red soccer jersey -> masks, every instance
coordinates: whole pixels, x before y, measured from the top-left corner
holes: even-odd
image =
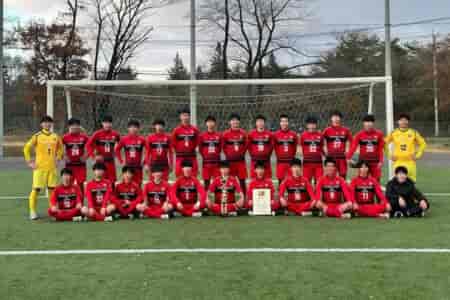
[[[354,138],[347,156],[348,159],[351,159],[358,147],[360,152],[359,156],[360,160],[363,160],[371,162],[383,162],[384,150],[384,134],[380,130],[374,129],[369,131],[363,130],[357,133]]]
[[[94,158],[96,154],[102,156],[106,160],[112,160],[114,157],[114,152],[115,146],[120,140],[120,134],[113,130],[108,130],[100,129],[93,134],[87,143],[86,147],[89,155]]]
[[[222,135],[218,132],[210,132],[206,131],[201,133],[199,137],[199,151],[203,159],[203,163],[216,163],[220,161],[220,157],[222,146]]]
[[[247,149],[248,138],[246,132],[242,129],[229,129],[224,131],[222,136],[222,140],[223,146],[222,146],[226,159],[230,161],[237,161],[244,160]]]
[[[264,178],[265,179],[254,178],[250,183],[247,189],[247,200],[252,202],[253,198],[253,191],[256,189],[270,189],[271,200],[275,200],[274,196],[275,194],[275,189],[273,184],[272,179]]]
[[[290,162],[295,156],[297,152],[298,138],[297,133],[291,130],[282,130],[280,129],[274,133],[273,138],[274,136],[274,143],[275,151],[277,158],[278,162]]]
[[[348,188],[347,184],[343,178],[339,176],[324,176],[318,180],[316,191],[316,199],[322,201],[326,203],[339,203],[347,201],[352,201],[351,193]]]
[[[172,133],[172,144],[175,151],[178,156],[195,156],[195,150],[198,145],[199,135],[199,130],[195,126],[189,125],[180,125],[174,129]]]
[[[249,153],[253,161],[261,160],[264,161],[270,160],[271,155],[274,147],[274,141],[273,134],[268,130],[258,131],[255,129],[249,133],[248,137]]]
[[[303,202],[307,202],[313,200],[315,196],[312,186],[308,180],[301,176],[297,177],[292,176],[285,179],[280,186],[279,191],[280,198],[284,196],[287,191],[287,201],[290,203]]]
[[[112,190],[112,185],[110,181],[105,179],[99,181],[93,180],[87,183],[85,192],[88,202],[88,208],[105,208],[110,201]]]
[[[352,142],[352,136],[351,132],[348,128],[341,126],[328,126],[323,132],[323,136],[325,140],[326,144],[327,152],[328,156],[335,158],[346,158],[346,144]]]
[[[63,137],[62,141],[65,149],[65,155],[67,159],[67,164],[78,165],[84,164],[83,158],[85,154],[85,148],[89,138],[86,134],[82,133],[75,134],[71,133],[66,133]]]
[[[323,137],[321,132],[317,131],[313,132],[306,131],[301,134],[300,139],[300,143],[302,151],[303,157],[303,162],[308,162],[321,163],[323,154]]]
[[[236,199],[236,193],[241,193],[242,191],[239,182],[237,178],[233,176],[228,176],[227,178],[217,177],[214,179],[209,187],[209,192],[214,194],[215,203],[221,204],[225,197],[226,203],[235,203]]]
[[[143,193],[143,197],[147,200],[147,204],[150,205],[155,205],[162,206],[166,201],[170,201],[170,185],[165,181],[161,181],[160,183],[156,183],[152,180],[144,186]]]
[[[375,204],[375,195],[381,204],[386,204],[387,200],[383,192],[379,183],[375,178],[371,177],[362,177],[358,176],[352,179],[350,186],[350,190],[353,196],[354,201],[359,204]]]
[[[65,186],[61,184],[56,187],[51,196],[50,202],[52,206],[56,206],[59,209],[71,209],[75,208],[77,204],[82,204],[82,194],[80,189],[77,185],[73,185]]]
[[[176,180],[171,189],[172,193],[172,199],[175,203],[179,202],[183,204],[194,204],[198,201],[205,204],[206,198],[206,193],[203,187],[198,179],[192,176],[188,177],[182,176]]]
[[[116,184],[113,194],[115,200],[121,202],[127,200],[133,202],[135,201],[140,202],[142,199],[142,192],[139,186],[139,185],[134,182],[128,182],[130,183],[123,182],[119,182],[121,183]]]
[[[167,133],[155,133],[147,136],[147,143],[148,149],[146,159],[146,164],[155,164],[165,166],[171,164],[172,154],[172,147],[170,137]]]
[[[146,142],[144,137],[137,135],[127,135],[122,137],[116,147],[116,155],[122,165],[124,162],[122,155],[122,149],[124,149],[125,155],[125,164],[134,167],[138,167],[142,165],[143,158],[145,153],[145,149],[147,148]]]

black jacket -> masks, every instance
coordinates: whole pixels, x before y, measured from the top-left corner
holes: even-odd
[[[398,203],[399,195],[406,201],[408,206],[413,206],[417,205],[421,200],[425,200],[428,204],[428,201],[424,195],[417,189],[414,182],[408,178],[404,183],[399,183],[395,177],[389,181],[386,188],[386,196],[392,205],[394,206]]]

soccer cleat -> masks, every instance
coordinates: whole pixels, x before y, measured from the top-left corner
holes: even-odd
[[[139,219],[144,219],[145,217],[146,216],[142,213],[139,214]]]
[[[202,213],[200,212],[194,212],[193,214],[192,212],[192,217],[202,217]]]
[[[308,212],[303,212],[302,211],[301,216],[306,217],[314,216],[312,215],[314,214],[310,211],[306,211]]]
[[[276,216],[276,212],[274,211],[272,211],[271,214],[272,216]]]
[[[104,222],[112,222],[114,220],[112,216],[107,216],[104,218]]]
[[[230,217],[236,217],[238,215],[237,212],[229,212],[228,215]]]
[[[128,214],[128,219],[133,220],[135,218],[134,214]]]
[[[344,213],[341,215],[341,219],[351,219],[352,217],[350,213]]]
[[[39,218],[39,215],[35,212],[30,212],[29,219],[33,221],[36,220],[40,219]]]
[[[401,211],[398,211],[394,212],[394,217],[396,218],[400,218],[404,216],[402,212]]]
[[[248,216],[254,216],[253,211],[251,210],[248,211]]]
[[[388,213],[382,213],[378,215],[378,218],[383,219],[390,219],[390,214]]]
[[[83,217],[81,216],[76,216],[72,218],[72,221],[75,222],[79,222],[83,221]]]
[[[173,216],[176,217],[182,217],[182,214],[178,212],[174,211],[176,212],[173,212]]]
[[[162,214],[160,217],[160,219],[169,219],[170,218],[168,214]]]

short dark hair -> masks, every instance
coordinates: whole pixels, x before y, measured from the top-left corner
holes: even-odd
[[[329,157],[325,159],[324,162],[324,166],[325,166],[330,163],[334,164],[336,167],[336,161],[332,158]]]
[[[63,168],[60,173],[61,176],[66,175],[74,176],[73,175],[73,173],[71,169],[67,168]]]
[[[375,122],[375,116],[372,114],[368,114],[366,115],[365,115],[362,121],[365,122]]]
[[[182,167],[193,167],[193,164],[191,160],[183,160],[181,164]]]
[[[140,122],[138,120],[132,119],[128,121],[127,127],[135,127],[140,128]]]
[[[398,173],[402,173],[407,175],[408,173],[408,171],[406,167],[402,166],[398,166],[397,168],[396,166],[394,173],[395,171],[396,176]]]
[[[155,165],[151,167],[151,172],[154,173],[159,173],[163,172],[163,167],[159,165]]]
[[[122,166],[122,174],[127,173],[135,174],[134,173],[134,169],[132,167],[128,166],[124,166],[123,168]]]
[[[302,166],[302,161],[299,159],[297,158],[295,158],[291,160],[290,165],[291,166]]]
[[[81,125],[81,121],[78,119],[74,118],[70,118],[68,121],[68,126],[79,125]]]
[[[316,124],[317,126],[318,122],[318,119],[316,117],[310,116],[306,118],[305,123],[308,124]]]
[[[262,120],[266,121],[266,117],[264,115],[260,114],[256,116],[255,119],[256,120]]]
[[[50,116],[46,115],[42,117],[40,121],[40,123],[49,122],[47,123],[52,123],[54,122],[52,117]]]
[[[216,122],[216,118],[214,116],[210,115],[206,117],[205,122],[205,123],[209,121],[211,121]]]
[[[336,110],[334,111],[330,114],[330,118],[334,116],[339,116],[337,117],[343,118],[343,115],[340,111]]]
[[[281,114],[279,117],[280,120],[286,118],[284,119],[289,119],[289,116],[286,114]]]
[[[229,117],[229,121],[230,120],[236,119],[240,121],[240,115],[236,113],[232,113]]]
[[[189,114],[191,113],[189,108],[185,107],[186,108],[182,108],[179,112],[179,115],[184,114]]]
[[[359,169],[360,168],[363,166],[369,167],[369,163],[367,161],[363,160],[359,160],[354,166]]]
[[[101,170],[105,171],[106,169],[106,165],[104,163],[100,162],[96,162],[92,167],[93,170]]]
[[[265,168],[265,162],[263,161],[256,161],[255,165],[255,169],[260,168],[266,169]]]
[[[219,167],[222,168],[229,168],[230,166],[230,164],[228,160],[221,160],[219,164]]]
[[[400,113],[398,116],[398,120],[403,119],[407,119],[409,122],[410,120],[411,119],[409,114],[405,113]]]
[[[113,121],[113,117],[109,115],[105,115],[105,117],[104,115],[101,122],[105,122],[112,123]]]
[[[153,121],[153,126],[157,125],[161,125],[161,126],[165,127],[165,125],[166,125],[164,120],[160,119],[157,119]]]

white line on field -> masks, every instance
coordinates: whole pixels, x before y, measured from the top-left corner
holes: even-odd
[[[91,255],[114,254],[159,254],[182,253],[262,253],[347,253],[372,253],[376,254],[389,253],[428,253],[445,254],[450,253],[450,248],[175,248],[173,249],[104,249],[82,250],[22,250],[0,251],[0,256],[20,256],[43,255]]]

